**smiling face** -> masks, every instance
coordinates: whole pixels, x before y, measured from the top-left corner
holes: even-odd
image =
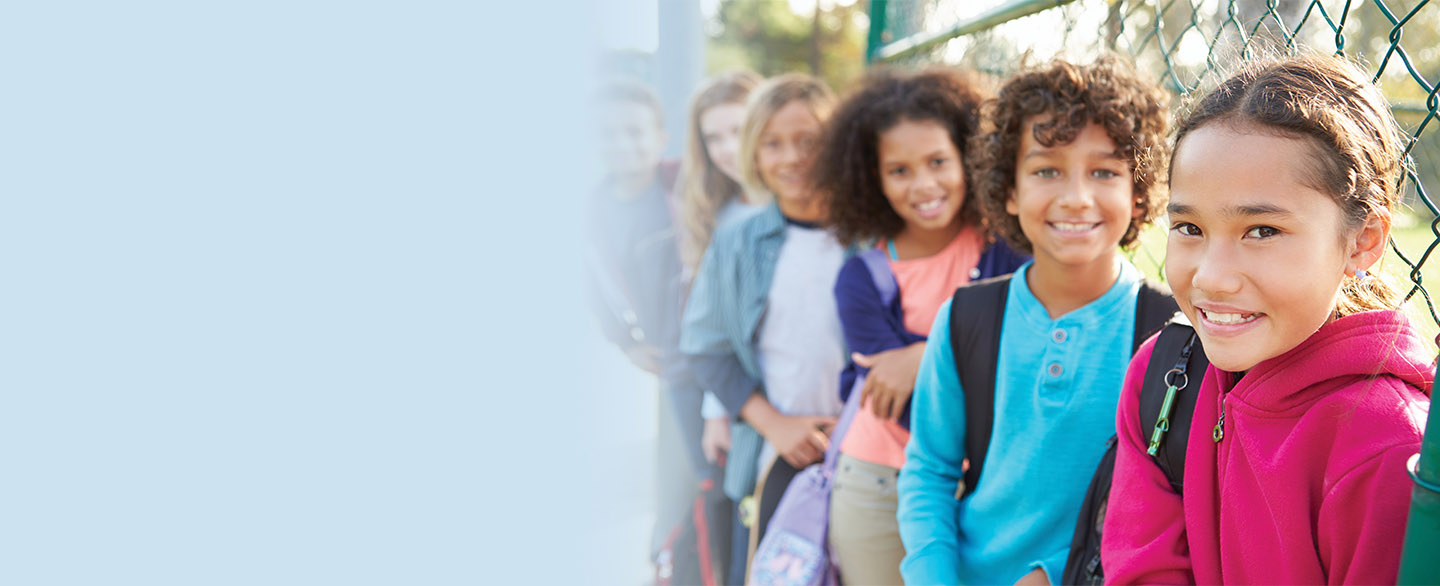
[[[1184,137],[1176,152],[1172,170],[1166,274],[1178,303],[1196,329],[1212,363],[1225,371],[1240,372],[1294,348],[1332,318],[1343,278],[1358,268],[1369,268],[1374,261],[1367,253],[1356,259],[1356,242],[1377,237],[1369,229],[1345,229],[1341,208],[1330,195],[1316,190],[1303,180],[1317,155],[1305,140],[1279,136],[1251,127],[1237,127],[1221,122],[1204,126]]]
[[[933,231],[951,228],[959,219],[959,212],[965,200],[965,180],[961,158],[946,128],[934,120],[916,121],[902,120],[878,136],[877,154],[882,191],[897,214],[904,220],[907,230]]]
[[[1133,219],[1144,214],[1136,205],[1129,161],[1118,154],[1116,145],[1101,126],[1092,122],[1086,125],[1071,142],[1047,147],[1035,140],[1033,130],[1035,119],[1026,120],[1019,147],[1014,190],[1006,204],[1006,211],[1016,217],[1022,230],[1031,243],[1037,269],[1048,270],[1057,267],[1081,271],[1114,271],[1119,245]]]
[[[773,192],[782,208],[807,205],[812,197],[812,190],[808,176],[822,130],[821,124],[803,101],[793,100],[775,112],[760,133],[755,157],[756,169],[765,186]]]
[[[745,113],[744,104],[740,102],[731,102],[710,107],[701,113],[698,121],[700,133],[707,154],[716,167],[732,180],[738,183],[742,181],[739,169],[738,158],[741,128]]]

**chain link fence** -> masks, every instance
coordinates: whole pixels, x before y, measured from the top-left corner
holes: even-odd
[[[1181,98],[1220,79],[1229,67],[1256,53],[1315,51],[1342,54],[1364,65],[1391,102],[1396,118],[1410,137],[1407,153],[1413,163],[1404,183],[1408,212],[1397,219],[1389,267],[1399,262],[1412,285],[1407,296],[1409,309],[1427,316],[1431,332],[1440,331],[1440,317],[1424,284],[1440,278],[1440,261],[1426,264],[1440,243],[1440,210],[1430,195],[1440,193],[1440,128],[1436,81],[1440,79],[1440,0],[998,0],[870,0],[871,33],[868,54],[871,62],[910,67],[940,63],[965,66],[1002,77],[1025,65],[1057,56],[1085,63],[1104,49],[1132,57],[1138,69]],[[1164,253],[1164,231],[1147,233],[1133,260],[1149,274],[1160,274]]]

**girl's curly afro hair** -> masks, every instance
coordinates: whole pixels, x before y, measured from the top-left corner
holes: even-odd
[[[877,148],[880,135],[902,121],[934,121],[945,127],[958,152],[965,158],[966,142],[978,129],[979,107],[986,95],[977,77],[953,68],[931,68],[911,73],[881,70],[867,76],[841,104],[830,121],[812,170],[813,179],[819,191],[829,197],[832,227],[841,243],[852,244],[871,239],[894,237],[904,228],[905,222],[894,210],[882,190]],[[958,215],[963,224],[979,224],[981,216],[978,204],[967,194]]]

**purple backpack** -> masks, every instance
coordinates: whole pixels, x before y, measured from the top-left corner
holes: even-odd
[[[781,498],[751,563],[751,584],[762,586],[839,586],[838,570],[831,558],[828,546],[829,499],[840,448],[852,419],[858,409],[865,376],[857,376],[840,418],[829,439],[829,445],[822,462],[811,465],[794,477]],[[890,268],[885,253],[878,249],[868,249],[858,255],[866,265],[873,278],[883,304],[888,306],[898,293],[898,284]]]

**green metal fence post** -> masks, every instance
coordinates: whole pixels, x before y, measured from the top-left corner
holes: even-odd
[[[1398,580],[1400,585],[1440,584],[1440,529],[1440,428],[1433,404],[1428,419],[1420,453],[1410,459],[1407,465],[1415,482],[1403,548]]]
[[[873,63],[880,49],[885,43],[884,34],[888,24],[887,17],[888,0],[870,0],[869,11],[869,29],[867,38],[866,59],[867,64]]]

